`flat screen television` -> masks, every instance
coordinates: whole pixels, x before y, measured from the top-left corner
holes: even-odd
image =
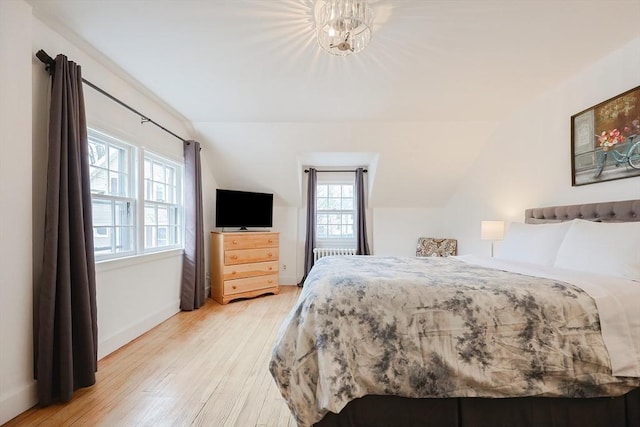
[[[231,227],[238,227],[242,230],[252,227],[259,227],[261,228],[272,227],[273,219],[273,194],[220,189],[216,189],[216,227],[222,228]]]

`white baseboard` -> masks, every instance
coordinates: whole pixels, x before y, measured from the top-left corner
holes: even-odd
[[[132,325],[103,340],[99,340],[98,347],[98,358],[99,360],[125,345],[179,312],[180,301],[176,300],[175,302],[170,304]]]
[[[0,397],[0,425],[5,423],[19,415],[34,406],[38,403],[37,390],[37,384],[34,379],[27,384],[3,394]]]

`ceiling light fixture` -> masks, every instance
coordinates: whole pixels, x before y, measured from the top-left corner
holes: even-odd
[[[373,12],[364,0],[318,0],[315,13],[317,37],[319,43],[322,48],[333,55],[346,56],[359,52],[366,48],[370,41],[372,36]]]

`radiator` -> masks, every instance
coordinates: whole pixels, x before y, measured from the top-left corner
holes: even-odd
[[[314,248],[313,250],[314,258],[314,262],[321,258],[326,256],[341,255],[356,255],[356,248]]]

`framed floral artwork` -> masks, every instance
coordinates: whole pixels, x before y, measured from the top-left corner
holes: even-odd
[[[640,86],[634,88],[576,114],[571,117],[571,149],[572,171],[572,185],[576,186],[632,177],[640,176]]]

